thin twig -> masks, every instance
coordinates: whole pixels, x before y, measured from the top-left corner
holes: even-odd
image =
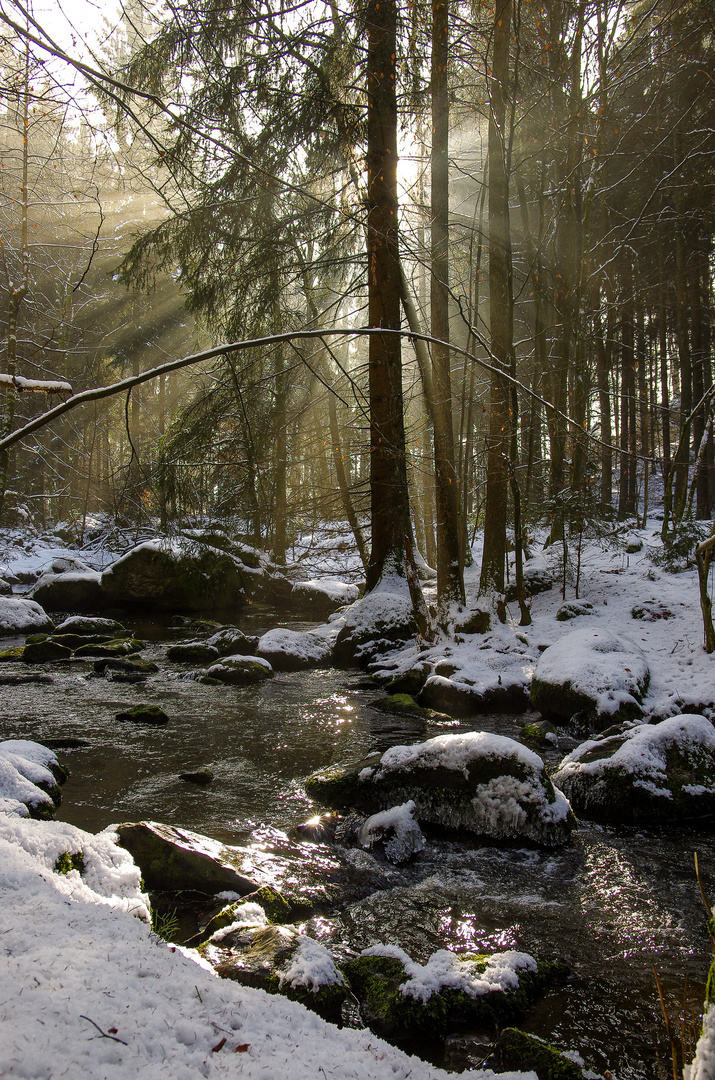
[[[80,1014],[80,1018],[84,1019],[91,1023],[99,1033],[100,1037],[112,1040],[122,1044],[128,1046],[127,1042],[120,1038],[111,1034],[104,1032],[92,1019],[85,1015]]]

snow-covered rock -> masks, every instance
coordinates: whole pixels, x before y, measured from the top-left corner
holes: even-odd
[[[81,616],[70,616],[55,627],[55,633],[60,634],[72,634],[85,636],[90,635],[103,635],[110,639],[115,639],[126,632],[126,628],[120,623],[113,619],[99,617]]]
[[[407,584],[404,579],[387,577],[376,588],[361,599],[352,604],[344,615],[334,646],[334,657],[337,663],[368,662],[378,653],[389,650],[414,638],[417,633],[417,626]]]
[[[90,569],[85,570],[70,570],[60,573],[43,574],[32,588],[30,594],[37,602],[54,611],[91,610],[106,606],[101,585],[101,575]]]
[[[366,849],[372,849],[378,845],[382,846],[387,859],[398,866],[408,862],[425,847],[425,840],[421,830],[414,818],[415,803],[411,800],[403,804],[378,813],[367,818],[359,830],[357,838],[360,845]]]
[[[273,669],[270,663],[261,657],[256,656],[234,655],[225,657],[210,665],[205,671],[205,677],[216,681],[233,685],[244,685],[261,682],[273,675]]]
[[[306,787],[311,797],[324,805],[338,808],[353,807],[371,814],[413,800],[416,820],[470,831],[489,838],[512,838],[547,846],[563,844],[571,833],[572,817],[567,799],[552,784],[538,755],[512,739],[484,732],[469,732],[455,735],[442,735],[419,744],[393,747],[381,755],[372,755],[357,764],[320,771],[308,779]]]
[[[49,818],[62,799],[58,784],[67,778],[67,773],[59,763],[53,751],[43,745],[27,740],[7,740],[0,743],[0,812],[12,813],[21,817]]]
[[[280,995],[270,998],[225,980],[217,980],[195,950],[165,947],[138,915],[146,914],[146,898],[139,893],[139,872],[125,852],[113,845],[107,832],[94,838],[65,824],[25,821],[0,814],[0,938],[3,944],[2,991],[0,998],[0,1075],[10,1080],[32,1077],[44,1080],[57,1072],[56,1062],[73,1077],[111,1076],[114,1080],[192,1080],[210,1074],[232,1080],[262,1080],[279,1075],[287,1080],[314,1080],[335,1063],[342,1076],[363,1080],[447,1080],[451,1074],[408,1055],[364,1031],[340,1029]],[[52,868],[61,854],[83,852],[84,872],[55,873]],[[485,1069],[479,1080],[495,1080],[495,1074]],[[532,1073],[519,1080],[537,1080]]]
[[[635,718],[642,715],[640,704],[648,688],[650,673],[645,657],[639,647],[623,636],[618,637],[606,629],[585,628],[572,631],[544,651],[535,668],[530,695],[531,705],[549,719],[569,719],[577,713],[582,713],[597,730],[606,723]]]
[[[257,655],[268,661],[275,671],[291,671],[315,667],[328,666],[331,658],[331,649],[325,640],[309,632],[301,632],[283,628],[274,628],[260,637],[257,649]]]
[[[708,1002],[706,1006],[703,1022],[702,1033],[697,1044],[695,1056],[691,1065],[684,1068],[683,1073],[683,1080],[711,1080],[715,1075],[715,1002]]]
[[[461,956],[447,950],[440,950],[432,954],[424,965],[415,962],[399,947],[392,945],[377,945],[363,951],[360,956],[346,964],[344,970],[352,991],[358,998],[363,1019],[374,1031],[393,1037],[417,1032],[439,1038],[453,1022],[498,1024],[502,1020],[524,1012],[539,991],[554,973],[551,965],[538,965],[533,956],[511,950],[486,957]]]
[[[280,993],[292,1000],[298,1001],[327,1019],[338,1020],[348,989],[345,979],[325,946],[301,933],[293,926],[239,926],[231,937],[232,945],[231,956],[217,963],[216,968],[219,975],[245,985],[260,988],[269,993]],[[205,955],[211,960],[216,934],[205,951]],[[224,941],[229,937],[226,930]]]
[[[174,611],[227,608],[243,603],[246,599],[241,562],[229,553],[202,545],[156,539],[139,544],[102,572],[101,581],[107,604],[136,604],[160,610]]]
[[[40,604],[34,600],[4,597],[0,597],[0,636],[7,636],[52,631],[54,624]]]
[[[653,725],[643,724],[607,737],[586,741],[565,757],[553,779],[569,797],[576,812],[586,817],[609,822],[654,825],[677,821],[695,822],[704,818],[709,827],[715,808],[715,729],[710,721],[700,715],[679,715]]]
[[[298,581],[294,583],[290,596],[291,604],[311,612],[318,618],[325,617],[345,605],[354,603],[358,599],[359,591],[356,585],[329,578],[323,578],[306,581]]]
[[[254,636],[247,636],[238,627],[228,626],[218,631],[208,638],[206,644],[216,649],[220,657],[235,655],[255,655],[258,639]]]

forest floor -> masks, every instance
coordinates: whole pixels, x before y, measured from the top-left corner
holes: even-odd
[[[46,842],[53,824],[8,819],[0,833],[0,1075],[10,1078],[107,1077],[113,1080],[239,1076],[257,1080],[295,1080],[337,1077],[436,1079],[450,1075],[383,1042],[366,1031],[340,1030],[294,1003],[215,978],[186,955],[152,935],[146,923],[130,917],[112,892],[111,872],[90,898],[69,879],[53,872]],[[555,578],[553,588],[532,597],[530,626],[519,627],[517,604],[509,605],[507,622],[486,635],[464,635],[461,641],[443,637],[430,647],[431,654],[449,657],[464,671],[488,657],[513,655],[527,675],[543,649],[578,627],[600,627],[640,647],[651,670],[650,684],[643,705],[648,718],[698,710],[715,717],[715,657],[704,653],[697,573],[692,567],[675,572],[659,564],[659,521],[652,520],[644,529],[617,530],[597,542],[585,541],[581,555],[580,598],[594,605],[576,618],[562,622],[555,617],[564,600],[559,587],[563,552],[555,546],[537,552],[526,566],[546,570]],[[35,569],[54,558],[71,555],[101,569],[116,553],[104,543],[70,551],[62,542],[12,533],[0,547],[0,561],[12,573]],[[310,576],[355,577],[355,562],[341,552],[341,542],[313,536],[295,551]],[[476,604],[480,550],[476,544],[474,566],[467,571],[468,607]],[[389,657],[393,669],[407,668],[417,654],[413,646]],[[566,600],[574,600],[573,567],[567,566]]]

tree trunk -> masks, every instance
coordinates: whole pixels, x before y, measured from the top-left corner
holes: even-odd
[[[395,0],[369,0],[366,8],[368,121],[367,126],[367,241],[369,326],[400,329],[400,275],[397,182],[397,107],[396,88],[397,10]],[[420,599],[414,595],[416,574],[407,573],[406,552],[410,535],[409,497],[407,485],[400,336],[395,334],[369,336],[370,472],[372,547],[367,574],[367,591],[374,589],[385,574],[395,573],[408,579],[416,607]]]
[[[432,107],[431,194],[431,329],[433,337],[440,339],[440,344],[432,343],[434,444],[435,452],[438,618],[441,624],[446,625],[451,604],[464,601],[464,589],[460,562],[459,539],[459,498],[455,463],[449,340],[449,231],[448,224],[449,202],[449,102],[447,76],[449,30],[449,0],[433,0],[431,75]]]
[[[490,295],[490,340],[493,364],[502,372],[509,373],[513,348],[512,278],[509,209],[509,183],[506,161],[506,137],[505,127],[512,6],[510,0],[496,0],[494,9],[493,52],[489,88],[491,104],[488,139],[489,177],[489,273]],[[484,545],[479,588],[480,594],[503,593],[506,544],[508,468],[510,445],[510,393],[507,379],[500,373],[494,373],[491,380],[488,442]]]

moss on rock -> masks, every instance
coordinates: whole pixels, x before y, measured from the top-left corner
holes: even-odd
[[[534,1071],[540,1080],[583,1080],[583,1072],[581,1068],[562,1053],[534,1036],[514,1028],[506,1028],[500,1034],[496,1047],[503,1069],[526,1072]]]
[[[73,870],[77,870],[81,875],[84,871],[84,856],[81,851],[73,853],[65,851],[58,856],[53,867],[54,871],[65,875]]]
[[[157,726],[165,726],[169,721],[169,717],[164,710],[155,705],[144,704],[140,704],[128,710],[116,714],[116,720],[123,722],[128,722],[152,725]]]

